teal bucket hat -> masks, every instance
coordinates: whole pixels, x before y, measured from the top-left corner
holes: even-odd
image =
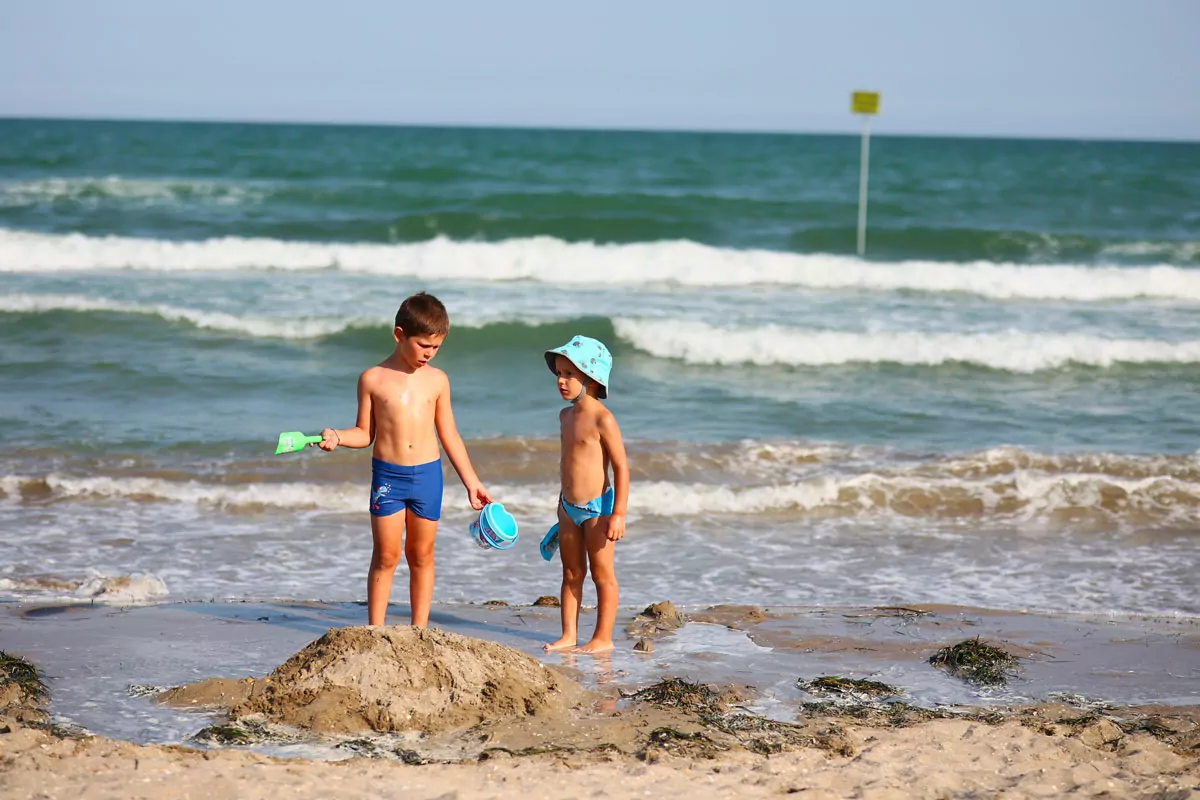
[[[597,396],[602,399],[607,398],[612,361],[612,355],[606,346],[598,340],[588,337],[576,335],[566,344],[560,347],[545,351],[545,360],[550,370],[555,373],[555,356],[563,355],[589,378],[601,386]]]

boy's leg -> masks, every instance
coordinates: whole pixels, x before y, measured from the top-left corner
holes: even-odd
[[[439,522],[419,516],[410,507],[406,510],[407,522],[407,533],[404,549],[409,571],[409,591],[412,617],[411,624],[421,628],[427,628],[435,581],[435,540]]]
[[[583,526],[588,561],[597,593],[597,619],[595,631],[591,640],[586,644],[578,648],[578,652],[602,652],[614,649],[613,633],[619,602],[619,588],[615,572],[615,542],[609,541],[605,535],[608,517],[604,516],[586,521]]]
[[[405,516],[402,512],[386,516],[371,516],[371,523],[373,539],[373,549],[368,578],[367,595],[369,625],[386,625],[386,614],[391,592],[394,573],[399,561],[402,550],[405,528]]]
[[[578,640],[578,618],[581,605],[584,579],[587,569],[587,557],[582,530],[565,514],[560,505],[558,514],[559,522],[559,556],[561,560],[563,572],[560,601],[561,607],[562,635],[557,641],[544,645],[547,651],[574,647]]]

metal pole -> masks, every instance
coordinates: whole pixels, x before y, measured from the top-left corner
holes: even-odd
[[[863,114],[863,127],[861,149],[860,170],[859,205],[857,237],[857,252],[860,257],[865,255],[867,203],[869,164],[870,114]]]

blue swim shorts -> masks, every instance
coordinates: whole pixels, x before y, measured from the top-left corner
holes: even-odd
[[[370,503],[370,515],[380,517],[389,516],[410,507],[417,516],[433,521],[440,520],[443,491],[443,476],[440,459],[414,466],[401,466],[373,458]]]
[[[564,496],[560,494],[560,501],[564,510],[569,518],[577,525],[581,525],[589,519],[612,514],[615,502],[615,493],[612,487],[608,487],[600,497],[593,500],[584,505],[573,504],[566,500]]]

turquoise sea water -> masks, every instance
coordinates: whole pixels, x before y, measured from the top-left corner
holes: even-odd
[[[522,547],[503,555],[471,549],[466,501],[451,481],[439,549],[438,596],[457,600],[522,599],[556,591],[556,566],[542,563],[534,546],[554,514],[558,394],[539,354],[580,332],[606,340],[616,355],[611,404],[628,439],[634,472],[631,533],[618,559],[627,602],[943,602],[1009,608],[1200,613],[1200,392],[1200,144],[874,138],[867,259],[854,256],[859,144],[857,137],[0,120],[0,546],[0,594],[92,596],[125,575],[138,596],[360,599],[367,557],[366,452],[270,456],[278,431],[352,424],[356,375],[390,352],[389,321],[405,295],[426,288],[447,302],[455,326],[436,363],[451,376],[457,418],[482,477],[522,522]]]

